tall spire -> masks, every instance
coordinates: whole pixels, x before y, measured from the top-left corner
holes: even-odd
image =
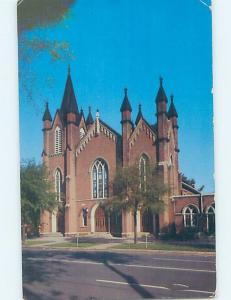
[[[138,108],[138,112],[137,117],[135,123],[137,125],[140,119],[143,118],[142,112],[141,109],[141,104],[139,104]]]
[[[174,95],[172,93],[170,97],[171,101],[170,106],[168,112],[168,118],[170,118],[174,117],[178,118],[178,114],[175,107],[173,100],[174,99]]]
[[[49,110],[48,103],[49,102],[46,102],[44,114],[42,120],[44,121],[48,121],[46,120],[51,121],[52,121],[52,118]]]
[[[70,64],[68,67],[68,74],[64,92],[63,98],[61,106],[61,113],[65,120],[67,113],[74,113],[79,116],[79,112],[77,104],[73,86],[72,81],[70,74]]]
[[[86,123],[87,126],[93,124],[94,122],[91,111],[91,107],[89,105],[89,110],[87,118]]]
[[[132,110],[128,97],[127,93],[128,89],[126,88],[124,88],[124,99],[121,106],[120,111],[122,112],[126,111],[130,111],[131,112]]]
[[[156,102],[160,102],[163,101],[167,102],[167,97],[164,90],[163,85],[163,79],[160,75],[159,81],[160,79],[160,84],[158,92],[156,98]]]

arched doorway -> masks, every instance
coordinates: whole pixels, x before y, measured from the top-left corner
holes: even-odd
[[[142,232],[148,232],[152,234],[153,234],[153,213],[148,209],[146,210],[144,210],[142,214]]]
[[[108,217],[107,217],[105,212],[103,208],[99,206],[98,206],[95,212],[95,232],[108,232]]]
[[[115,211],[110,214],[110,232],[113,236],[117,236],[117,237],[121,236],[122,232],[122,212],[120,211]]]

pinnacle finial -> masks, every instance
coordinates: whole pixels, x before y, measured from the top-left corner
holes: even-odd
[[[172,93],[170,96],[171,102],[173,102],[174,96]]]
[[[139,104],[138,106],[140,113],[141,111],[141,104]]]
[[[45,108],[48,109],[48,102],[45,103]]]
[[[70,64],[68,64],[68,75],[70,75]]]
[[[127,92],[128,90],[125,86],[124,90],[125,96],[127,96]]]
[[[91,106],[89,106],[88,108],[89,110],[89,114],[91,111]]]
[[[160,82],[160,86],[162,86],[163,82],[163,77],[161,75],[159,78]]]

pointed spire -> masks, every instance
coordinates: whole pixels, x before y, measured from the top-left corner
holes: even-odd
[[[130,111],[131,113],[132,109],[128,98],[127,92],[127,88],[124,88],[124,99],[121,106],[120,110],[121,112],[126,111]]]
[[[163,87],[163,79],[160,75],[159,81],[160,79],[160,85],[156,98],[156,102],[160,102],[163,101],[167,102],[167,97]]]
[[[86,123],[87,126],[93,124],[94,122],[91,111],[91,107],[89,105],[89,110],[87,118]]]
[[[138,112],[137,117],[135,123],[137,125],[140,119],[143,118],[142,112],[141,109],[141,104],[139,104],[138,108]]]
[[[70,75],[70,64],[68,64],[68,75]]]
[[[42,120],[44,121],[48,121],[46,120],[51,121],[52,121],[52,118],[49,110],[48,103],[49,102],[46,102],[44,114]]]
[[[178,114],[175,107],[173,100],[174,99],[174,95],[172,93],[170,97],[171,99],[171,101],[168,113],[168,118],[170,118],[174,117],[178,118]]]
[[[69,113],[71,112],[76,114],[77,116],[79,113],[75,95],[71,77],[70,74],[70,64],[68,67],[68,74],[64,92],[63,98],[61,106],[61,113],[64,118],[66,118],[67,113]]]

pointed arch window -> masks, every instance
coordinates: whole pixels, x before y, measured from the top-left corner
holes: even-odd
[[[94,164],[92,170],[92,182],[93,194],[93,198],[107,198],[108,196],[108,167],[105,161],[101,159],[97,159]]]
[[[199,210],[196,206],[192,205],[188,205],[183,209],[183,213],[184,227],[196,227],[198,224],[198,218]]]
[[[58,168],[55,173],[55,189],[57,200],[58,201],[60,202],[61,200],[61,191],[62,177],[61,172]]]
[[[206,212],[207,224],[207,232],[211,234],[213,234],[215,231],[215,203],[212,204],[212,205],[207,208],[205,214]]]
[[[140,186],[142,190],[145,190],[146,183],[147,169],[148,163],[148,159],[147,155],[143,154],[142,154],[140,158],[139,165],[140,181]]]
[[[62,153],[62,132],[61,128],[57,126],[55,130],[55,154],[59,154]]]

